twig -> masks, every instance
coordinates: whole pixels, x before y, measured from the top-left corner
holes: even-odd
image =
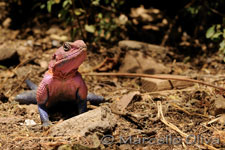
[[[99,7],[107,11],[114,12],[111,8],[100,5],[99,6]]]
[[[37,57],[35,56],[33,57],[32,57],[23,61],[15,67],[12,71],[14,73],[15,75],[15,73],[18,68],[19,67],[35,59]],[[0,86],[0,90],[4,84],[7,83],[9,77],[7,76],[4,80],[2,84]]]
[[[167,121],[164,117],[162,110],[162,105],[160,101],[157,102],[158,114],[160,116],[157,116],[161,118],[159,119],[166,125],[172,129],[178,132],[183,138],[187,138],[187,137],[193,140],[194,140],[194,137],[189,137],[189,135],[180,130],[178,127],[171,123]],[[205,143],[202,143],[203,145],[212,150],[219,150],[214,147]]]
[[[30,58],[29,58],[23,61],[14,68],[13,71],[15,72],[18,68],[19,67],[26,64],[27,63],[35,59],[37,57],[35,56]]]
[[[161,119],[160,120],[165,124],[174,130],[178,132],[181,136],[186,137],[189,135],[185,133],[178,128],[178,127],[171,123],[167,121],[164,117],[162,110],[162,105],[160,101],[158,101],[157,104],[158,109],[158,113]]]
[[[28,136],[30,137],[22,136],[18,136],[13,139],[13,141],[21,140],[25,140],[23,139],[28,140],[39,140],[37,139],[44,140],[58,140],[70,138],[71,139],[76,139],[76,141],[79,137],[80,139],[80,136],[76,135],[72,136],[61,136],[57,137],[49,136],[39,136],[41,137],[35,136]]]
[[[87,11],[87,10],[82,0],[79,0],[84,10]],[[86,11],[85,13],[85,24],[89,23],[88,22],[88,17]]]
[[[166,43],[168,39],[174,25],[178,19],[178,15],[176,15],[174,19],[173,18],[172,23],[169,24],[169,27],[164,36],[160,45],[161,46],[165,46]]]
[[[21,86],[24,82],[31,72],[30,70],[20,83],[11,93],[10,95],[9,93],[9,97],[11,97]],[[10,90],[5,94],[7,95],[8,94]]]
[[[183,108],[182,108],[176,104],[175,103],[171,103],[173,106],[187,114],[191,116],[198,116],[202,117],[209,118],[208,116],[196,113],[191,113],[186,110]]]
[[[207,122],[208,125],[213,123],[216,122],[222,118],[220,117],[216,118],[211,120],[212,121]]]
[[[212,87],[225,91],[225,88],[223,87],[217,86],[212,84],[197,80],[184,78],[173,77],[169,76],[169,77],[165,75],[151,75],[147,74],[131,73],[109,73],[103,72],[105,73],[86,73],[82,75],[97,76],[115,76],[132,77],[142,77],[158,79],[167,80],[171,80],[184,81],[196,83]]]
[[[212,12],[220,16],[225,18],[225,15],[222,13],[221,13],[215,9],[211,8],[205,3],[204,2],[204,6]]]
[[[85,39],[84,35],[81,24],[80,25],[80,20],[78,16],[76,15],[75,15],[74,11],[76,7],[75,8],[75,4],[74,0],[72,0],[72,4],[73,8],[72,12],[75,19],[76,17],[78,24],[78,25],[80,29],[82,38],[85,40],[86,38]]]

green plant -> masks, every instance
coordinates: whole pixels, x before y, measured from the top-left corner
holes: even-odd
[[[214,25],[209,28],[206,33],[206,38],[211,39],[213,41],[221,43],[219,45],[219,50],[220,54],[223,58],[223,59],[225,63],[225,28],[223,28],[221,24],[216,24],[218,25]]]
[[[85,40],[89,40],[92,42],[105,41],[114,42],[120,39],[125,34],[126,30],[125,26],[128,22],[128,18],[123,14],[118,13],[118,9],[124,4],[125,0],[111,0],[113,1],[106,0],[102,1],[98,0],[84,1],[80,0],[74,1],[76,0],[48,0],[47,3],[43,3],[39,8],[47,8],[49,13],[56,13],[61,20],[66,22],[71,28],[71,35],[72,39],[77,36],[81,36]]]

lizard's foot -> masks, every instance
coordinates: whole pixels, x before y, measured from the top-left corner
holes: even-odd
[[[47,122],[43,122],[42,125],[44,127],[48,127],[52,125],[53,124],[49,121],[45,121]]]

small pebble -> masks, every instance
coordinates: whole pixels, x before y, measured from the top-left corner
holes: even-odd
[[[57,40],[52,40],[52,46],[55,47],[59,47],[59,43],[60,44]]]
[[[27,40],[26,45],[32,47],[33,45],[33,41],[31,40]]]
[[[26,126],[36,125],[36,122],[34,120],[26,119],[24,123]]]

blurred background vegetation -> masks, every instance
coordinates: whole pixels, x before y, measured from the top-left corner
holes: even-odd
[[[179,51],[187,56],[206,55],[213,53],[218,53],[225,60],[225,4],[225,0],[174,0],[170,1],[158,0],[93,0],[86,1],[78,0],[10,0],[6,2],[5,11],[0,9],[1,13],[0,18],[1,23],[8,17],[12,19],[10,26],[11,29],[18,29],[41,25],[59,24],[62,28],[69,28],[72,40],[80,38],[97,45],[105,45],[111,47],[120,40],[127,39],[141,41],[166,46],[176,47]]]

